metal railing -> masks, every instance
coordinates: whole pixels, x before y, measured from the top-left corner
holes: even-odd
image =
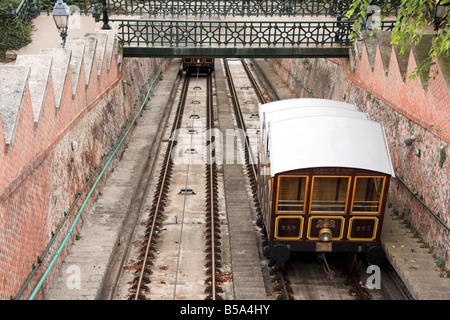
[[[350,36],[353,20],[337,21],[230,21],[206,20],[151,20],[129,19],[110,19],[110,22],[118,24],[118,35],[120,40],[131,46],[230,46],[249,46],[254,47],[277,46],[332,45],[336,44],[346,45],[351,42]],[[395,25],[395,21],[383,21],[381,28],[389,31]]]
[[[34,1],[32,0],[22,0],[19,5],[15,8],[14,8],[10,5],[8,5],[7,11],[8,9],[7,15],[10,19],[14,19],[16,18],[25,23],[26,23],[33,18],[38,14],[38,10]]]
[[[290,46],[301,45],[346,44],[350,42],[350,33],[353,21],[310,21],[304,22],[260,21],[227,21],[207,20],[203,21],[185,20],[147,20],[125,19],[110,19],[111,23],[118,23],[118,35],[120,40],[129,45],[144,46],[254,46],[258,47],[265,46]]]
[[[350,0],[107,0],[107,6],[110,13],[137,15],[179,15],[183,16],[192,15],[219,16],[302,16],[308,15],[343,16],[347,11],[352,1]],[[101,0],[66,0],[65,3],[69,6],[78,6],[83,13],[92,12],[96,2],[101,4]],[[35,4],[39,11],[51,12],[56,0],[34,0]],[[391,10],[382,13],[386,15],[395,15],[402,0],[391,0]],[[379,0],[371,3],[375,5],[383,1]]]
[[[318,15],[343,16],[349,9],[352,0],[171,0],[167,1],[161,0],[108,0],[108,8],[112,11],[123,14],[174,15],[199,15],[222,16],[283,16],[287,15],[292,16]],[[383,14],[396,14],[397,9],[401,2],[400,0],[392,0],[391,9]],[[373,1],[373,4],[383,1]]]
[[[244,0],[177,0],[169,1],[151,0],[147,1],[131,0],[108,0],[109,9],[117,13],[124,14],[173,15],[199,15],[222,16],[280,16],[287,15],[291,16],[296,15],[329,15],[334,16],[342,13],[342,11],[347,9],[350,3],[350,0]]]

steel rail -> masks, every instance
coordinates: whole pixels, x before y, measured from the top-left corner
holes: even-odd
[[[241,59],[241,62],[245,70],[248,77],[249,78],[261,104],[262,104],[266,103],[266,99],[265,99],[262,91],[257,83],[257,82],[250,69],[246,62],[245,63],[244,59]]]
[[[169,140],[169,144],[166,153],[166,160],[161,181],[161,186],[158,192],[158,195],[152,221],[152,223],[147,243],[144,257],[136,289],[134,300],[137,300],[139,297],[139,293],[141,289],[142,281],[144,275],[152,240],[153,235],[155,228],[157,219],[157,215],[160,209],[161,204],[165,185],[168,177],[169,167],[170,163],[172,162],[171,157],[172,151],[176,143],[176,137],[171,136],[173,137]],[[177,110],[176,118],[173,125],[173,134],[177,133],[176,129],[180,126],[184,106],[186,98],[186,94],[189,82],[189,78],[186,78],[183,84],[180,102],[179,102]]]
[[[368,297],[360,284],[360,279],[355,273],[351,273],[350,276],[351,279],[353,283],[353,285],[355,289],[355,293],[359,299],[364,300],[370,300],[369,295]]]
[[[407,287],[390,262],[389,263],[385,263],[383,266],[384,270],[391,280],[404,300],[414,300],[414,298]]]
[[[287,280],[286,280],[284,276],[283,271],[279,271],[277,272],[278,274],[279,280],[281,284],[281,289],[283,294],[287,301],[288,300],[293,300],[291,295],[290,295],[286,285]]]
[[[252,178],[256,180],[257,179],[256,164],[254,160],[253,154],[251,150],[244,119],[240,108],[236,90],[233,82],[231,72],[228,63],[226,59],[224,59],[224,64],[227,80],[229,85],[229,89],[231,93],[232,102],[234,109],[238,126],[240,128],[243,130],[244,137],[243,137],[246,156],[246,164],[250,167]]]
[[[212,143],[213,145],[213,136],[211,135],[211,131],[214,127],[213,105],[212,96],[212,77],[213,76],[209,75],[207,81],[207,128],[207,141],[205,142],[210,142],[208,150],[208,161],[207,166],[209,166],[209,170],[208,182],[210,189],[209,197],[209,201],[211,221],[210,220],[211,238],[210,242],[211,248],[211,299],[216,301],[216,280],[215,275],[216,271],[215,250],[215,218],[214,220],[215,212],[214,204],[215,196],[215,186],[214,181],[215,169],[213,153],[214,149]]]
[[[207,225],[207,232],[209,227],[212,236],[207,241],[207,246],[211,245],[211,264],[210,299],[215,300],[218,298],[216,286],[217,285],[216,274],[217,267],[216,256],[217,251],[216,248],[217,240],[214,233],[216,228],[215,215],[217,211],[215,207],[215,202],[217,198],[215,185],[216,173],[214,159],[215,152],[212,144],[214,140],[211,130],[214,126],[213,104],[212,91],[212,76],[207,76],[207,121],[206,125],[208,130],[206,131],[207,137],[206,143],[208,148],[207,153],[207,166],[206,181],[209,186],[207,193],[206,215],[211,217],[211,221]],[[180,128],[188,91],[190,77],[186,77],[185,81],[181,90],[181,97],[178,106],[175,120],[172,129],[173,134],[167,147],[165,162],[161,171],[159,184],[155,196],[154,205],[152,209],[153,213],[151,226],[149,225],[150,229],[147,242],[145,246],[141,269],[139,273],[139,278],[136,285],[134,300],[142,298],[141,292],[143,285],[142,285],[145,274],[145,270],[149,257],[153,235],[156,225],[156,217],[164,204],[163,199],[166,187],[166,183],[170,174],[171,162],[171,155],[176,145],[177,137],[173,136]],[[176,286],[179,261],[178,257],[175,280],[173,299],[176,297]],[[179,243],[181,248],[182,235],[181,231]],[[189,167],[188,169],[187,178],[189,175]],[[188,181],[186,177],[186,187]],[[183,217],[184,215],[184,205],[183,207]],[[192,145],[192,136],[191,138],[191,147]]]

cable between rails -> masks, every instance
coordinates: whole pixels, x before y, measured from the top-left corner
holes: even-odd
[[[177,283],[181,253],[182,238],[183,234],[184,221],[185,211],[186,207],[187,193],[184,194],[183,207],[181,221],[181,227],[179,241],[177,262],[175,274],[174,290],[173,295],[173,300],[175,300],[176,296]],[[187,190],[189,179],[190,168],[191,158],[191,152],[188,152],[188,162],[187,166],[186,175],[185,190]],[[192,151],[193,145],[193,136],[195,135],[190,135],[190,148]],[[197,68],[196,84],[198,84],[199,73],[198,75],[199,70]],[[195,118],[192,118],[192,129],[194,126]],[[197,91],[194,91],[195,93],[194,99],[196,100],[197,95]],[[195,103],[193,113],[195,114]]]

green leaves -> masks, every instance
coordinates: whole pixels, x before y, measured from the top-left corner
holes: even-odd
[[[0,0],[0,59],[4,59],[5,55],[8,50],[17,50],[31,42],[31,34],[32,28],[31,24],[22,22],[19,18],[10,19],[8,16],[8,10],[7,6],[10,1],[6,2],[6,0]],[[11,1],[14,8],[21,2],[19,1]]]

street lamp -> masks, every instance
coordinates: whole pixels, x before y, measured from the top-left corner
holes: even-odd
[[[69,12],[70,14],[69,7],[62,0],[58,0],[54,7],[53,6],[53,10],[52,14],[57,28],[59,33],[62,38],[62,46],[64,49],[66,40],[67,34],[68,24]]]
[[[103,18],[103,25],[101,29],[106,30],[112,29],[111,28],[111,26],[109,24],[109,19],[107,9],[107,5],[106,0],[102,0],[102,4]]]

